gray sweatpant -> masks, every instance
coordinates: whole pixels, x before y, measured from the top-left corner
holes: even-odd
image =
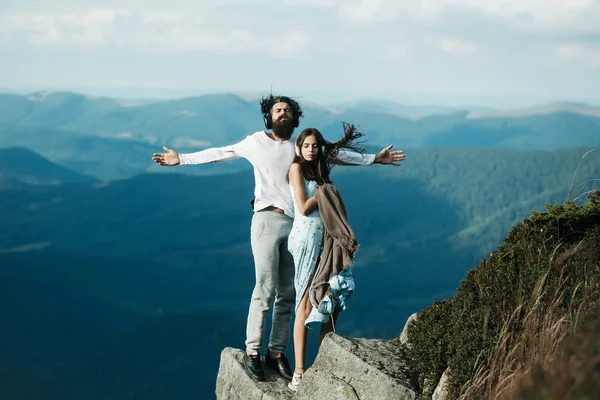
[[[287,240],[293,224],[293,219],[285,215],[269,211],[254,212],[251,228],[251,245],[255,263],[256,283],[251,299],[247,324],[247,333],[246,346],[248,350],[257,351],[261,348],[265,332],[267,315],[274,298],[272,326],[269,342],[269,349],[275,353],[285,352],[289,339],[291,319],[295,300],[294,277],[295,272],[293,258],[287,248]]]

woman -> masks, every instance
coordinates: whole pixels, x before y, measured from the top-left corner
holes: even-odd
[[[321,322],[320,342],[333,328],[340,308],[334,306],[330,318],[317,311],[310,288],[322,255],[324,235],[327,231],[318,208],[318,190],[332,186],[329,176],[332,165],[335,161],[339,150],[346,149],[363,152],[355,147],[355,140],[362,136],[352,125],[344,125],[345,129],[344,137],[335,143],[326,142],[319,130],[312,128],[305,129],[296,140],[296,158],[289,171],[289,181],[293,199],[295,216],[292,229],[288,239],[288,248],[293,256],[295,265],[296,317],[294,324],[294,346],[296,365],[292,380],[287,386],[292,390],[297,392],[305,367],[308,318],[314,322]],[[338,205],[345,219],[345,209],[340,199]],[[354,249],[350,252],[352,257],[358,245],[355,241]],[[328,287],[326,278],[321,284]],[[347,226],[353,240],[351,229]],[[332,206],[328,202],[326,207]]]

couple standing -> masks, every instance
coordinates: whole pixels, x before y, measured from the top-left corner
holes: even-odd
[[[352,165],[369,165],[376,163],[396,165],[404,159],[403,151],[390,151],[391,145],[377,154],[362,155],[354,150],[354,140],[361,136],[350,126],[345,126],[345,136],[336,143],[326,142],[318,130],[310,128],[303,131],[296,142],[291,138],[302,114],[301,106],[290,97],[270,95],[260,101],[266,130],[255,132],[240,142],[229,146],[208,149],[194,153],[180,154],[164,146],[165,153],[154,153],[153,160],[163,166],[213,163],[245,157],[254,167],[255,186],[251,230],[251,246],[255,264],[256,282],[251,298],[247,325],[244,361],[245,371],[255,380],[264,380],[265,376],[259,352],[265,334],[267,314],[273,304],[273,321],[265,364],[275,369],[286,379],[292,381],[289,386],[296,391],[305,367],[306,329],[304,323],[311,310],[306,283],[313,273],[320,256],[322,237],[323,224],[319,216],[318,204],[324,204],[328,196],[321,195],[321,203],[317,201],[318,194],[317,185],[329,184],[329,168],[332,163]],[[285,353],[289,340],[289,332],[294,304],[296,304],[297,317],[294,326],[294,340],[296,359],[296,367],[293,375]],[[321,338],[332,329],[333,318],[321,326]],[[310,234],[315,238],[310,242],[311,254],[298,250],[302,246],[307,246],[307,239]],[[297,300],[295,283],[301,289]],[[300,270],[295,282],[296,268]],[[306,223],[314,225],[307,229]],[[299,241],[293,237],[303,237]],[[290,249],[295,253],[295,260]]]

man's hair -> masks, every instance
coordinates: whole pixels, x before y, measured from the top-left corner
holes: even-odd
[[[267,97],[263,97],[260,102],[261,107],[261,111],[263,115],[266,129],[272,129],[272,109],[275,104],[279,102],[284,102],[288,104],[292,109],[293,113],[293,121],[294,127],[298,127],[300,118],[303,114],[300,105],[294,100],[286,96],[280,96],[282,95],[274,96],[270,93]]]

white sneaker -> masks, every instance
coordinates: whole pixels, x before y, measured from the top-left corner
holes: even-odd
[[[298,374],[295,372],[294,371],[293,376],[291,382],[288,383],[288,388],[293,391],[296,392],[298,391],[299,387],[303,374]]]

